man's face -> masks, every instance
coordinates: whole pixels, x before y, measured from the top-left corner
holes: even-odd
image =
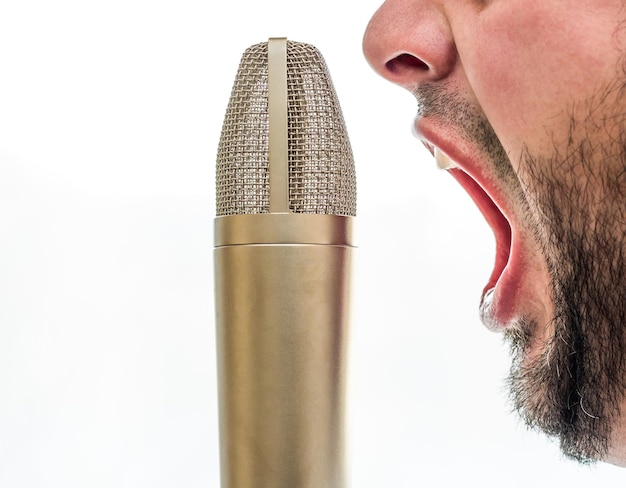
[[[594,0],[572,4],[571,0],[387,0],[373,17],[364,37],[364,52],[372,67],[385,77],[413,92],[419,102],[415,131],[440,161],[453,160],[451,173],[466,188],[495,231],[497,260],[481,302],[481,317],[488,327],[505,333],[515,357],[509,378],[512,400],[527,423],[559,439],[564,453],[582,461],[601,459],[626,465],[626,182],[626,11],[621,0]]]

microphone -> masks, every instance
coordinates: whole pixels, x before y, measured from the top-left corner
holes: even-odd
[[[243,53],[226,112],[218,149],[216,177],[216,218],[214,224],[215,297],[220,438],[221,488],[344,488],[346,481],[345,456],[345,393],[351,271],[353,247],[352,229],[356,208],[356,185],[353,156],[340,106],[323,57],[314,46],[281,38],[273,38],[250,47]]]

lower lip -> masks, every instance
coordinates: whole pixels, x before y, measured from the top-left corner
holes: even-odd
[[[526,262],[525,258],[528,254],[523,243],[513,237],[510,244],[508,260],[503,268],[498,272],[498,267],[496,266],[488,285],[484,289],[480,307],[480,313],[481,319],[487,328],[494,331],[501,331],[515,324],[521,316],[521,310],[526,309],[535,302],[531,297],[536,296],[538,283],[543,281],[541,276],[532,272]]]

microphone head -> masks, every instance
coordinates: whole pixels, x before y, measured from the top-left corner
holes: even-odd
[[[289,212],[296,213],[356,216],[356,182],[353,156],[340,106],[325,62],[319,50],[310,44],[286,41],[287,85],[287,131],[288,187]],[[217,199],[217,216],[270,213],[269,129],[268,90],[268,41],[249,47],[242,56],[227,108],[218,149],[216,180]]]

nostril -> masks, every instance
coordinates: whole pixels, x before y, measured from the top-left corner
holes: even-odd
[[[417,69],[421,71],[426,71],[429,69],[428,65],[418,58],[410,54],[404,53],[394,58],[386,63],[386,67],[390,72],[395,73],[400,73],[404,71],[411,71]]]

